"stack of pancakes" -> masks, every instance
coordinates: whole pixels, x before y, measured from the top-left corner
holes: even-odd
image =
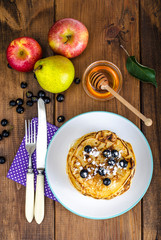
[[[131,182],[135,172],[136,162],[135,156],[132,148],[131,144],[119,138],[116,134],[112,132],[107,130],[97,132],[93,132],[85,135],[78,139],[72,146],[69,151],[67,158],[67,173],[71,181],[75,188],[81,192],[82,194],[90,196],[97,199],[110,199],[122,194],[129,189]],[[107,150],[110,154],[111,153],[115,152],[119,154],[114,158],[108,157],[104,154]],[[113,159],[112,164],[111,163],[110,159]],[[86,148],[89,151],[85,151]],[[81,173],[85,173],[84,175]]]

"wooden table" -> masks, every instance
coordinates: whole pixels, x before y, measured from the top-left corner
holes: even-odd
[[[161,200],[160,196],[161,182],[161,163],[160,165],[161,137],[161,80],[161,5],[158,0],[151,1],[151,0],[84,0],[42,0],[38,1],[34,0],[0,0],[0,84],[1,88],[0,101],[1,105],[0,110],[0,120],[4,118],[8,119],[10,124],[14,126],[12,131],[10,137],[0,142],[0,155],[6,156],[6,163],[0,166],[0,239],[5,240],[52,240],[75,240],[79,239],[86,240],[105,240],[109,239],[113,240],[117,239],[128,240],[133,239],[156,240],[161,239]],[[74,64],[76,72],[76,76],[81,78],[84,70],[88,65],[94,61],[102,59],[108,60],[114,63],[121,69],[123,76],[123,87],[120,94],[144,114],[153,119],[153,126],[147,127],[132,113],[125,107],[115,99],[105,102],[96,101],[88,97],[85,93],[81,85],[73,84],[65,93],[65,101],[61,103],[56,101],[56,96],[48,94],[53,101],[47,106],[47,118],[49,122],[61,126],[56,120],[58,115],[64,115],[67,120],[81,113],[96,110],[103,110],[117,113],[129,119],[140,128],[145,135],[150,144],[154,158],[154,171],[151,184],[146,194],[143,198],[133,209],[121,216],[107,220],[90,220],[74,215],[58,203],[46,198],[46,207],[45,219],[41,225],[37,225],[34,221],[30,224],[26,221],[24,214],[25,194],[25,187],[18,184],[13,181],[6,178],[7,173],[24,135],[24,119],[31,118],[37,116],[37,109],[36,105],[31,108],[25,107],[25,114],[17,114],[15,108],[9,108],[9,101],[20,97],[25,99],[25,90],[20,89],[20,83],[25,80],[28,84],[28,90],[32,90],[35,95],[41,88],[33,76],[33,73],[21,73],[7,68],[6,49],[11,40],[21,36],[29,36],[34,38],[40,43],[43,48],[43,58],[53,54],[48,44],[47,39],[48,30],[56,20],[66,17],[71,17],[82,21],[88,28],[90,37],[88,46],[82,55],[72,60]],[[135,55],[138,61],[156,70],[156,74],[158,85],[157,89],[150,84],[144,84],[130,75],[125,68],[126,56],[122,49],[119,46],[118,39],[111,42],[107,40],[107,30],[109,25],[113,23],[120,26],[125,33],[124,35],[125,41],[121,40],[123,44],[131,55]]]

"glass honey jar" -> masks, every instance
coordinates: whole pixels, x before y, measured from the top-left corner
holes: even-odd
[[[97,72],[102,73],[107,77],[109,86],[115,90],[117,92],[119,92],[121,90],[122,86],[122,75],[120,70],[116,65],[111,62],[103,60],[98,61],[94,62],[87,67],[83,75],[82,81],[83,87],[88,96],[89,96],[95,99],[103,101],[112,99],[113,97],[113,96],[109,91],[105,90],[99,90],[93,87],[91,83],[90,76],[91,76],[93,72]]]

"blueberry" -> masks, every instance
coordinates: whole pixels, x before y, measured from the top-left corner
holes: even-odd
[[[63,116],[58,116],[57,121],[60,123],[65,121],[65,117]]]
[[[6,160],[5,159],[3,156],[0,156],[0,164],[4,164]]]
[[[31,99],[31,101],[35,103],[36,102],[38,101],[38,97],[36,96],[32,96]]]
[[[87,178],[88,174],[88,171],[86,169],[82,169],[80,172],[80,176],[83,178]]]
[[[119,163],[120,167],[125,168],[127,167],[128,163],[125,159],[122,159],[122,161],[121,159]]]
[[[103,181],[103,184],[107,186],[110,185],[111,181],[109,178],[105,178]]]
[[[16,100],[16,102],[18,106],[23,104],[24,103],[23,99],[19,98]]]
[[[9,135],[9,131],[5,130],[2,131],[2,136],[4,137],[8,137]]]
[[[1,124],[2,126],[6,126],[8,123],[9,122],[5,119],[3,119],[2,121],[1,119]]]
[[[16,106],[17,105],[16,101],[12,100],[9,102],[10,107],[11,106]]]
[[[23,88],[23,89],[27,87],[28,86],[26,82],[21,82],[21,88]]]
[[[90,156],[88,154],[87,153],[86,155],[84,155],[87,160]]]
[[[88,153],[90,153],[92,151],[92,147],[90,145],[86,145],[84,148],[84,151]]]
[[[114,157],[110,157],[107,162],[108,162],[109,167],[110,166],[114,166],[116,162]]]
[[[16,109],[17,113],[22,114],[24,112],[24,108],[22,106],[18,106]]]
[[[38,97],[42,98],[46,96],[45,92],[41,90],[38,92]]]
[[[58,94],[56,98],[58,102],[60,102],[64,101],[64,95],[62,94]]]
[[[31,107],[32,105],[33,107],[33,101],[32,100],[28,100],[26,103],[26,105]]]
[[[102,167],[101,166],[98,170],[98,172],[101,176],[105,176],[106,174],[106,172],[104,168]]]
[[[116,158],[119,157],[119,152],[117,150],[113,150],[111,151],[112,157]]]
[[[7,67],[11,69],[13,68],[9,65],[9,64],[8,62]]]
[[[2,134],[1,133],[0,136],[0,142],[3,138]]]
[[[111,150],[109,149],[107,149],[103,151],[103,156],[107,158],[111,157]]]
[[[30,98],[34,95],[33,94],[31,91],[27,91],[26,93],[26,97],[29,98]]]
[[[75,84],[79,84],[80,82],[80,78],[75,78],[74,81]]]
[[[34,78],[37,80],[36,74],[34,72]]]
[[[52,100],[48,97],[43,97],[43,99],[45,103],[45,104],[49,104],[51,101]]]

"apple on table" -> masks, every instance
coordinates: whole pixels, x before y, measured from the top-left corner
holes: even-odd
[[[75,19],[69,18],[65,18],[56,22],[50,29],[48,35],[48,41],[50,46],[55,53],[63,55],[68,58],[73,58],[79,55],[84,51],[86,47],[88,42],[89,34],[87,29],[84,24],[79,21]]]
[[[29,37],[20,37],[18,38],[13,40],[9,45],[7,49],[7,59],[10,66],[14,69],[18,71],[25,72],[29,72],[33,70],[34,68],[35,63],[42,57],[42,49],[38,42],[34,39]]]

